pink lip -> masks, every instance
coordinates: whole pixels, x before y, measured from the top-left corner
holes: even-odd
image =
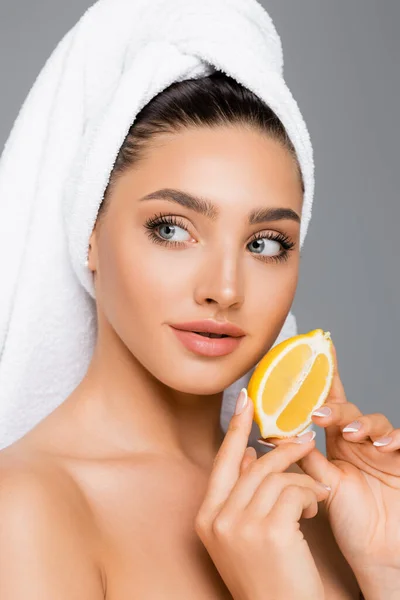
[[[238,337],[214,338],[207,338],[191,331],[176,329],[171,325],[171,328],[177,337],[188,350],[200,355],[214,357],[227,355],[237,348],[244,336]]]
[[[213,319],[205,319],[196,321],[175,324],[177,323],[169,324],[176,329],[194,332],[202,332],[220,334],[224,334],[233,337],[245,336],[245,332],[239,327],[227,321],[217,321]]]

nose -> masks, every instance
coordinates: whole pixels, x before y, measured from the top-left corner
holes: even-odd
[[[212,257],[208,256],[198,273],[197,282],[195,289],[195,300],[199,305],[208,304],[215,304],[224,309],[233,308],[238,308],[244,303],[244,291],[243,270],[239,260],[234,251],[229,252],[225,249],[218,254],[213,253]]]

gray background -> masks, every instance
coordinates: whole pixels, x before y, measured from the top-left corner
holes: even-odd
[[[398,365],[400,329],[399,245],[400,205],[398,191],[400,122],[399,117],[400,59],[400,1],[393,0],[263,0],[263,4],[269,12],[282,39],[285,62],[285,78],[304,115],[314,145],[316,172],[316,191],[312,219],[302,253],[300,279],[293,309],[301,333],[319,327],[330,331],[338,352],[340,372],[349,401],[357,404],[364,413],[384,412],[396,427],[400,427],[398,380],[400,369]],[[59,41],[92,3],[84,0],[0,0],[0,71],[1,89],[0,144],[2,148],[21,105],[44,63]],[[317,447],[324,452],[324,430],[317,428]]]

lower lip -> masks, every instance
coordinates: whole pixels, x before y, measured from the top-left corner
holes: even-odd
[[[244,336],[238,337],[214,338],[208,338],[192,332],[180,330],[173,327],[171,328],[177,337],[183,344],[186,348],[195,353],[201,355],[214,357],[227,355],[235,350],[239,345]]]

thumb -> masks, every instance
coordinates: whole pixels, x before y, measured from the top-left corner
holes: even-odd
[[[336,490],[340,482],[342,472],[321,453],[317,448],[313,448],[307,455],[297,461],[297,463],[303,471],[314,479],[331,487],[333,492]]]
[[[257,453],[254,447],[250,446],[248,446],[245,451],[240,465],[240,475],[242,475],[249,465],[256,461],[257,459]]]

